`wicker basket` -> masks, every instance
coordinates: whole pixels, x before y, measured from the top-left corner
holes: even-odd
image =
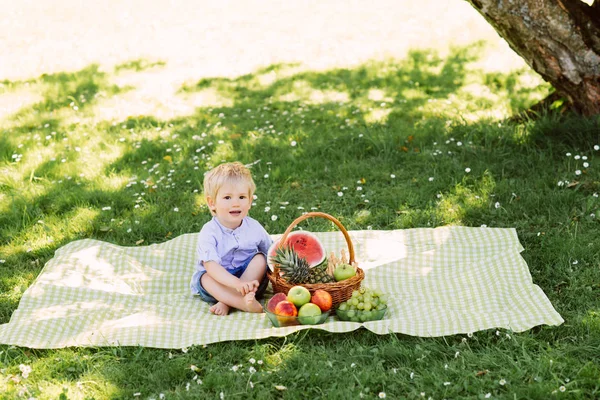
[[[275,266],[272,272],[269,268],[267,276],[272,285],[274,293],[282,292],[287,294],[292,287],[298,285],[306,287],[312,293],[319,289],[327,291],[332,297],[333,309],[342,302],[350,299],[353,291],[360,288],[361,282],[364,278],[364,271],[358,266],[356,275],[348,279],[342,281],[329,283],[307,284],[289,284],[279,273],[279,269]],[[282,236],[279,243],[284,244],[291,231],[303,220],[313,217],[319,217],[327,219],[333,222],[340,230],[343,234],[348,246],[350,265],[355,262],[354,248],[352,242],[346,229],[337,219],[330,215],[322,212],[309,212],[299,217],[291,223]]]

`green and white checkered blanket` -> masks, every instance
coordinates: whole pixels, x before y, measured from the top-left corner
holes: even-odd
[[[227,317],[214,316],[208,310],[208,305],[190,294],[188,283],[193,270],[197,234],[186,234],[164,243],[142,247],[123,247],[96,240],[79,240],[60,248],[22,298],[9,323],[0,326],[0,343],[36,348],[55,348],[74,346],[138,345],[159,348],[178,348],[221,341],[252,339],[286,335],[310,326],[274,328],[265,315],[234,311]],[[410,335],[430,337],[472,332],[492,328],[504,328],[519,332],[541,324],[560,325],[563,321],[540,288],[534,285],[526,263],[520,255],[522,249],[514,229],[451,227],[386,231],[349,231],[359,264],[365,271],[364,286],[380,289],[389,295],[389,308],[384,320],[363,323],[343,322],[332,316],[322,325],[312,328],[341,333],[364,327],[378,334],[396,332]],[[317,233],[328,251],[338,252],[347,245],[340,232]]]

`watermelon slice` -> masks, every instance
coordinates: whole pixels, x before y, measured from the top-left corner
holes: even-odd
[[[291,246],[298,254],[301,257],[306,259],[310,267],[316,266],[322,263],[326,258],[326,254],[325,249],[320,240],[313,233],[306,231],[294,231],[289,234],[286,243],[287,246]],[[271,245],[268,251],[268,262],[269,268],[273,271],[274,267],[271,261],[271,257],[275,256],[277,247],[279,246],[280,238]]]

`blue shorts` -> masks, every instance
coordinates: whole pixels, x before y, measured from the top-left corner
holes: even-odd
[[[201,281],[203,275],[207,273],[205,271],[200,274],[196,285],[194,285],[198,292],[199,297],[204,301],[209,303],[214,304],[218,302],[212,295],[203,288]],[[247,268],[249,264],[252,260],[257,254],[264,254],[259,252],[249,258],[240,266],[232,270],[228,270],[228,272],[237,277],[240,278]],[[256,298],[261,299],[265,292],[269,282],[265,269],[265,274],[259,284],[259,286],[256,292]]]

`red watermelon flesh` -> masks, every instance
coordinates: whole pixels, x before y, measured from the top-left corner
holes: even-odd
[[[294,231],[289,234],[285,245],[292,247],[297,252],[300,257],[305,258],[311,268],[312,267],[318,265],[324,261],[326,257],[326,255],[324,247],[318,238],[310,232],[306,231]],[[268,250],[268,262],[269,266],[272,270],[274,269],[271,261],[271,257],[275,256],[278,245],[280,240],[276,240]]]

